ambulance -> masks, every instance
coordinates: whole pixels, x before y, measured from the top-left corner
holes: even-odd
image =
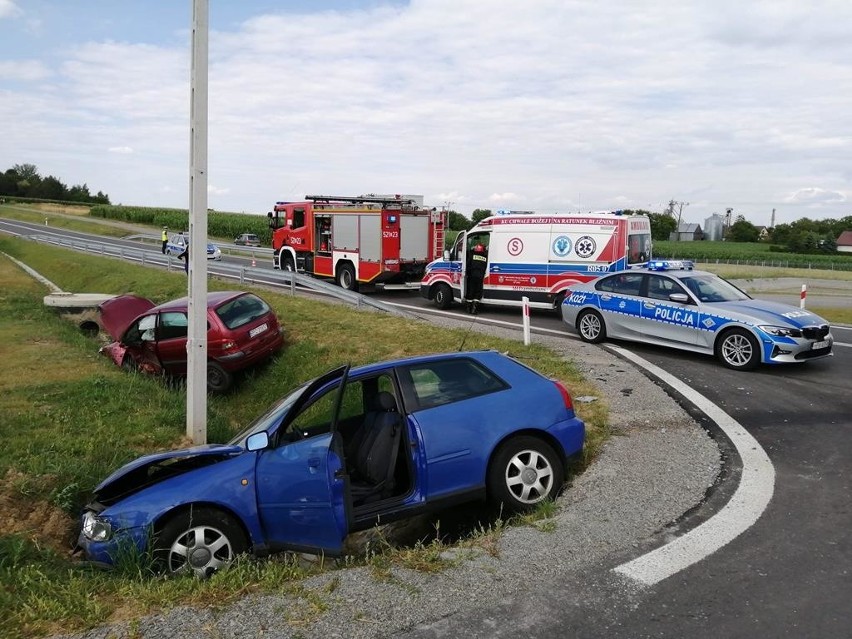
[[[646,264],[651,257],[652,246],[650,220],[645,215],[625,215],[620,211],[579,214],[512,213],[487,217],[469,231],[459,234],[453,246],[443,257],[428,264],[420,286],[421,296],[434,302],[438,308],[447,309],[455,302],[465,302],[468,285],[467,258],[475,245],[483,245],[487,253],[487,266],[483,284],[481,304],[513,307],[522,306],[524,297],[528,298],[530,308],[560,310],[565,293],[573,285],[586,282],[609,272]]]

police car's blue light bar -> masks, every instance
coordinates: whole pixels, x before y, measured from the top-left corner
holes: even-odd
[[[694,262],[687,260],[653,260],[648,262],[646,267],[650,270],[660,271],[671,270],[692,270],[694,267]]]

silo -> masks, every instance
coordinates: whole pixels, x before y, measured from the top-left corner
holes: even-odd
[[[704,239],[712,241],[719,241],[723,239],[724,223],[724,217],[719,214],[715,213],[705,219],[704,232]]]

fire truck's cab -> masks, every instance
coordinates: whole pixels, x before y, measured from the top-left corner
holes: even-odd
[[[448,308],[455,302],[470,300],[469,291],[476,290],[480,303],[503,306],[521,306],[526,296],[532,308],[559,309],[564,293],[573,284],[588,281],[608,272],[645,264],[651,257],[651,233],[648,216],[622,215],[619,211],[587,214],[537,214],[533,213],[497,215],[484,219],[469,231],[460,233],[451,249],[440,259],[429,264],[420,287],[421,297],[433,300],[439,308]],[[471,251],[477,246],[485,249],[487,263],[481,287],[470,282]]]
[[[278,202],[268,215],[272,230],[273,264],[275,268],[295,271],[334,280],[343,288],[355,290],[361,285],[382,285],[386,287],[418,287],[428,262],[441,255],[444,239],[444,213],[418,205],[414,200],[401,197],[362,196],[354,197],[324,196],[307,196],[304,202]]]

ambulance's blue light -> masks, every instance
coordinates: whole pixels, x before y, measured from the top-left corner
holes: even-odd
[[[694,267],[694,262],[687,260],[652,260],[647,263],[647,269],[657,271],[674,270],[692,270]]]

